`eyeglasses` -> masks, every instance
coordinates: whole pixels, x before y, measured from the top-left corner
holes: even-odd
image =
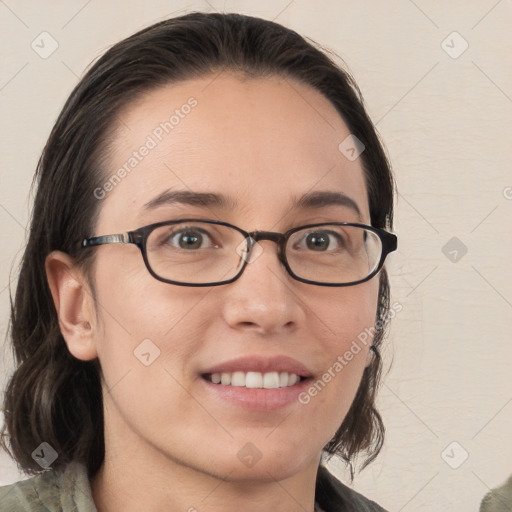
[[[324,286],[349,286],[367,281],[376,275],[383,266],[386,256],[397,249],[397,236],[382,229],[361,224],[341,222],[311,224],[291,229],[284,234],[264,231],[247,232],[226,222],[212,220],[180,219],[156,223],[126,233],[101,236],[84,239],[81,245],[86,248],[115,243],[134,244],[140,249],[146,266],[152,276],[162,282],[185,286],[214,286],[231,283],[240,277],[247,265],[258,257],[262,250],[256,242],[263,240],[272,240],[278,244],[278,258],[292,277],[301,282]]]

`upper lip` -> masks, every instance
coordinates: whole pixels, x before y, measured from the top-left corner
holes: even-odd
[[[273,372],[282,372],[293,373],[302,377],[308,377],[313,376],[311,372],[305,365],[294,359],[284,355],[280,355],[272,357],[271,356],[245,356],[229,360],[215,365],[202,372],[203,374],[224,373],[232,373],[236,371],[240,371],[247,372],[251,371],[264,373]]]

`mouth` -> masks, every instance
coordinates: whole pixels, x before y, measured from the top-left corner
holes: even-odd
[[[302,381],[308,378],[294,373],[272,371],[264,373],[255,371],[233,371],[235,372],[210,373],[202,374],[201,377],[207,381],[217,385],[236,387],[244,387],[250,389],[272,389],[285,388],[294,386]]]
[[[237,408],[241,407],[247,411],[265,413],[278,410],[297,403],[298,397],[310,384],[314,374],[307,366],[296,359],[285,355],[274,355],[252,354],[225,361],[203,369],[199,374],[204,385],[203,391],[217,404],[222,407]]]

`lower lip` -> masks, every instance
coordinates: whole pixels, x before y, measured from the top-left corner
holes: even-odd
[[[304,379],[292,386],[272,389],[258,388],[249,388],[218,384],[215,384],[203,378],[200,378],[206,388],[207,392],[212,394],[216,397],[241,407],[248,410],[265,412],[277,410],[287,406],[293,403],[298,403],[298,397],[310,384],[311,378]]]

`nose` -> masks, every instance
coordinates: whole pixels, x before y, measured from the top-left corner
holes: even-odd
[[[223,308],[223,315],[227,323],[234,329],[248,329],[262,335],[277,333],[284,330],[290,332],[296,328],[304,318],[304,312],[301,303],[298,298],[295,281],[288,273],[279,258],[275,241],[271,239],[260,240],[252,249],[251,256],[241,276],[226,288],[226,297]]]

